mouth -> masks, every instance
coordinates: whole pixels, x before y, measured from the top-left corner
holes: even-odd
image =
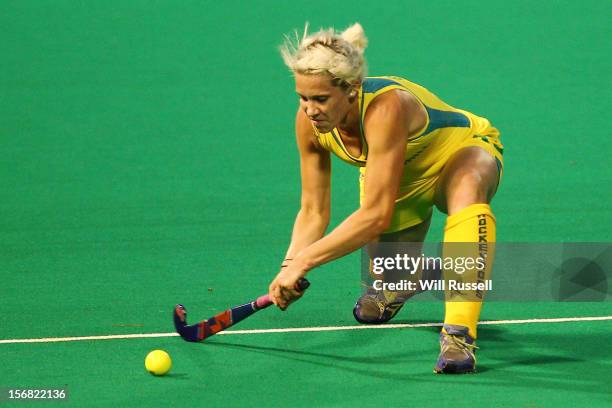
[[[324,123],[326,122],[324,120],[320,120],[319,118],[319,120],[311,119],[311,122],[316,126],[320,126]]]

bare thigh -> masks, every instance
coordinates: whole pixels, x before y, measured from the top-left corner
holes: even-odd
[[[472,204],[486,204],[490,203],[497,189],[499,175],[496,159],[484,149],[477,146],[470,146],[461,149],[451,156],[441,173],[436,188],[434,199],[434,203],[439,210],[449,215],[453,214]]]

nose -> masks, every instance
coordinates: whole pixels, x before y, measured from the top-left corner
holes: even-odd
[[[306,114],[309,118],[316,118],[320,113],[320,111],[318,107],[314,104],[310,102],[304,102],[304,104],[303,108]]]

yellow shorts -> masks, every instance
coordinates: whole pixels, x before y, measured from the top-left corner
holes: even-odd
[[[436,186],[440,172],[430,177],[424,178],[402,185],[400,189],[403,192],[396,202],[390,226],[384,233],[389,233],[396,232],[420,224],[432,215],[434,197]],[[498,184],[501,179],[503,171],[503,146],[499,137],[499,131],[493,127],[489,127],[485,135],[473,135],[469,138],[458,144],[444,156],[443,160],[446,161],[455,153],[463,148],[471,146],[477,146],[483,148],[495,158],[498,166]],[[364,185],[365,167],[361,167],[359,180],[360,188],[360,203],[365,198]]]

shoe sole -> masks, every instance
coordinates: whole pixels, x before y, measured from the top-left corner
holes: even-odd
[[[456,366],[451,365],[445,367],[441,369],[434,368],[433,372],[436,374],[472,374],[476,373],[476,369],[475,367],[471,369],[467,370],[460,368]]]

